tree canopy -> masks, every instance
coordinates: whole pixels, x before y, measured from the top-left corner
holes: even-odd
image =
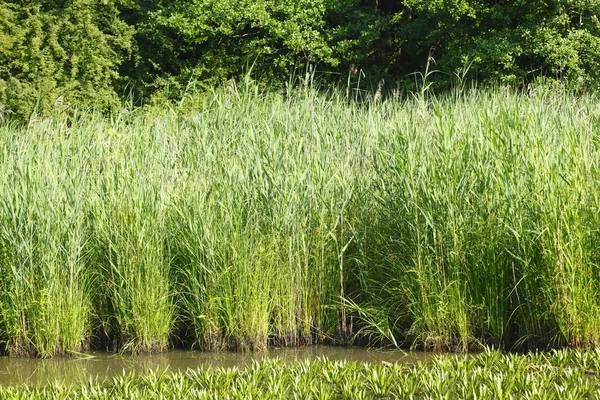
[[[405,81],[410,73],[423,70],[431,54],[442,79],[467,72],[477,81],[519,85],[539,78],[565,82],[580,87],[597,87],[600,75],[600,0],[180,0],[0,0],[0,112],[12,112],[24,118],[33,111],[44,113],[61,106],[109,108],[132,90],[142,99],[168,86],[176,98],[191,79],[208,84],[237,77],[251,70],[256,79],[269,86],[279,86],[295,73],[306,71],[308,66],[323,73],[324,80],[346,80],[349,74],[361,73],[374,82],[384,79],[389,84]]]

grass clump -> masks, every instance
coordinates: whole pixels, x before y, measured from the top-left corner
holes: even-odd
[[[94,217],[94,239],[97,252],[96,272],[103,283],[98,294],[105,306],[99,319],[108,329],[107,333],[118,349],[134,352],[160,351],[166,349],[175,318],[170,279],[170,266],[166,220],[172,193],[172,179],[168,164],[171,156],[165,143],[167,139],[160,125],[148,124],[149,132],[137,131],[142,126],[134,126],[132,130],[100,132],[97,143],[105,153],[98,160],[98,172],[96,177],[95,194],[89,201]],[[143,147],[144,152],[137,151]]]
[[[281,94],[263,93],[249,83],[218,88],[207,97],[191,96],[176,106],[141,109],[109,119],[86,113],[69,121],[59,118],[31,122],[27,127],[0,125],[0,334],[12,354],[56,355],[85,349],[90,345],[134,352],[163,350],[175,342],[204,349],[261,350],[270,344],[291,345],[370,338],[372,343],[465,351],[487,345],[522,348],[554,346],[594,347],[599,344],[598,253],[599,153],[598,131],[600,111],[596,97],[552,92],[515,93],[502,90],[464,91],[441,97],[355,101],[340,92],[320,93],[307,89]]]
[[[71,141],[54,141],[56,135],[65,135],[60,126],[54,121],[27,131],[28,138],[24,140],[14,137],[3,143],[0,184],[2,193],[0,201],[2,227],[0,233],[2,285],[0,308],[2,335],[9,343],[9,352],[13,355],[36,355],[44,357],[85,349],[90,335],[92,305],[91,300],[94,284],[89,261],[89,216],[85,202],[90,190],[88,179],[89,169],[85,162],[85,138],[75,138]],[[41,174],[37,171],[53,172]]]

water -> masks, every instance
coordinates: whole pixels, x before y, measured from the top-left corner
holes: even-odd
[[[222,352],[212,353],[192,351],[179,351],[150,355],[122,355],[111,353],[96,352],[76,357],[48,359],[14,358],[0,357],[0,386],[25,384],[32,385],[43,385],[54,381],[58,381],[66,384],[106,379],[133,371],[140,373],[153,369],[163,369],[167,368],[171,371],[184,371],[190,368],[223,367],[237,367],[242,368],[257,360],[277,358],[286,362],[295,362],[314,359],[318,357],[326,357],[333,360],[343,360],[374,363],[388,362],[392,363],[397,362],[414,363],[432,358],[432,353],[372,350],[354,347],[312,346],[303,348],[287,349],[272,349],[268,351],[255,353],[242,353]]]

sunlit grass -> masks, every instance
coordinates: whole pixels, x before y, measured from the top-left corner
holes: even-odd
[[[56,355],[86,349],[91,342],[123,351],[160,351],[175,342],[204,349],[260,350],[269,345],[301,345],[325,340],[344,342],[358,335],[378,343],[463,351],[489,344],[508,347],[596,346],[600,340],[598,263],[600,110],[596,98],[555,92],[466,91],[436,98],[425,93],[414,98],[356,102],[340,93],[299,90],[284,95],[263,93],[250,83],[188,98],[179,105],[139,109],[113,118],[82,114],[70,120],[60,116],[22,126],[0,125],[0,335],[12,354]]]

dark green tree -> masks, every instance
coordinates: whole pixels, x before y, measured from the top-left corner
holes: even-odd
[[[412,15],[410,21],[404,21],[397,28],[412,45],[409,52],[424,60],[426,52],[432,49],[439,69],[450,74],[471,64],[471,73],[480,80],[488,80],[507,83],[523,83],[541,77],[563,80],[579,84],[597,81],[599,76],[598,61],[600,57],[600,27],[598,19],[600,12],[600,1],[596,0],[405,0],[404,5]]]
[[[367,1],[355,0],[176,0],[149,12],[143,22],[139,24],[138,36],[139,52],[137,71],[142,71],[141,78],[154,88],[168,82],[178,95],[190,79],[202,82],[212,83],[239,76],[251,70],[255,78],[269,85],[278,85],[288,80],[293,74],[302,75],[309,69],[323,71],[338,79],[349,71],[376,66],[385,62],[381,51],[387,44],[380,44],[385,23],[380,10],[369,5]]]
[[[116,85],[120,78],[118,74],[119,65],[130,55],[132,48],[133,28],[120,19],[120,8],[127,6],[125,2],[118,0],[56,0],[52,1],[32,0],[0,1],[0,103],[5,111],[10,110],[20,118],[27,118],[34,110],[44,115],[59,107],[109,107],[117,103]]]

